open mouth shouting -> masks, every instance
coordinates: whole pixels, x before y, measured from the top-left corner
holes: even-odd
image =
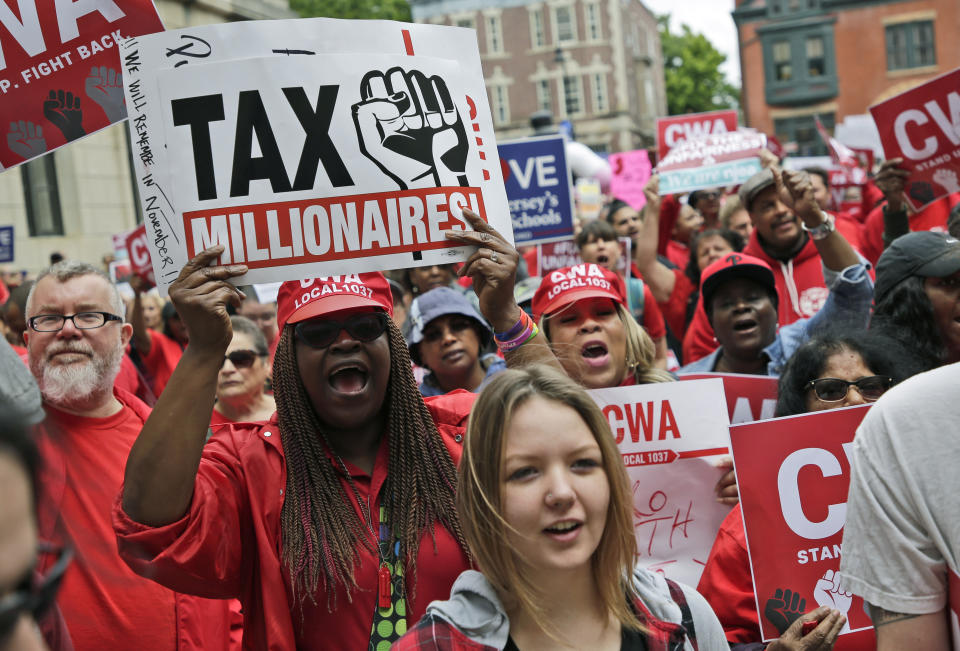
[[[328,376],[328,383],[335,393],[347,397],[354,396],[362,393],[369,383],[370,374],[365,365],[357,361],[341,362],[331,370]]]
[[[593,340],[585,343],[581,348],[581,356],[587,365],[593,367],[602,367],[607,365],[611,359],[607,345],[601,341]]]
[[[743,336],[747,336],[755,334],[758,331],[759,323],[754,317],[743,317],[733,322],[733,329],[736,334]]]

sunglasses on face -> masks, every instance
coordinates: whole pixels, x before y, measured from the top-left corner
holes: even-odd
[[[389,316],[383,312],[372,312],[354,315],[343,321],[326,320],[314,320],[304,321],[296,324],[294,331],[297,338],[312,348],[323,349],[334,343],[342,330],[346,330],[349,335],[354,339],[361,342],[370,342],[381,336],[387,329]]]
[[[0,598],[0,642],[9,637],[13,632],[21,616],[25,614],[37,620],[47,611],[54,601],[65,572],[73,557],[72,549],[54,546],[48,543],[42,542],[38,546],[38,552],[52,555],[55,559],[53,566],[38,580],[34,580],[33,571],[18,589]]]
[[[804,389],[813,388],[814,392],[818,399],[824,402],[839,402],[845,398],[851,385],[856,386],[859,393],[865,401],[872,402],[880,398],[893,384],[892,378],[883,376],[871,376],[852,381],[848,381],[836,378],[822,378],[810,381]]]
[[[246,369],[252,367],[257,358],[263,356],[252,350],[236,350],[224,356],[224,360],[221,365],[221,369],[228,359],[236,369]]]

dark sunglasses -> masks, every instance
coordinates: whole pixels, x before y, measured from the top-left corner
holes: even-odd
[[[813,388],[817,398],[824,402],[838,402],[845,398],[851,385],[856,386],[858,391],[865,401],[872,402],[880,398],[893,384],[893,378],[882,376],[868,376],[855,381],[848,381],[836,378],[822,378],[810,381],[805,387],[805,389]]]
[[[236,369],[246,369],[251,367],[258,358],[263,356],[252,350],[236,350],[226,355],[221,365],[221,369],[228,359]]]
[[[73,557],[73,549],[66,547],[57,547],[41,541],[38,545],[38,551],[42,553],[52,555],[55,559],[51,568],[38,580],[34,580],[34,571],[26,578],[18,589],[0,599],[0,641],[12,634],[21,615],[25,614],[37,621],[48,610],[54,601],[65,572]]]
[[[343,322],[325,319],[316,319],[297,323],[295,327],[295,334],[298,339],[313,348],[325,348],[334,343],[342,330],[346,330],[353,339],[363,342],[369,342],[375,340],[386,331],[389,317],[383,312],[372,312],[358,314],[350,317]]]

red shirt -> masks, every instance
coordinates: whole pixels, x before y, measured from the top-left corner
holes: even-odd
[[[148,330],[150,338],[150,352],[142,359],[152,385],[154,394],[159,397],[170,378],[182,354],[183,350],[179,343],[160,332]]]
[[[206,445],[197,475],[190,509],[181,520],[156,529],[132,521],[122,510],[119,499],[115,503],[113,517],[121,556],[140,574],[148,575],[174,589],[209,596],[226,597],[239,596],[244,612],[244,650],[293,651],[298,648],[330,648],[331,640],[341,649],[366,649],[370,637],[376,596],[378,558],[361,547],[355,576],[361,589],[353,593],[351,603],[342,587],[336,588],[336,612],[327,612],[325,594],[317,595],[317,606],[305,601],[302,626],[298,607],[290,601],[289,571],[282,565],[280,516],[286,484],[285,460],[275,415],[268,424],[224,426]],[[450,534],[438,524],[435,529],[437,553],[429,533],[423,537],[418,556],[416,590],[410,574],[407,621],[412,626],[424,613],[429,601],[446,598],[455,578],[469,566],[467,556]],[[459,463],[462,437],[475,394],[460,391],[425,400],[453,462]],[[378,512],[379,491],[387,475],[388,437],[384,436],[371,477],[354,467],[350,471],[362,500],[375,494],[371,512],[375,518]],[[361,521],[363,516],[345,477],[341,477],[341,486]]]
[[[674,289],[667,301],[657,302],[665,321],[676,338],[682,340],[687,326],[686,317],[688,304],[691,294],[696,290],[695,286],[682,269],[673,269],[675,280]]]
[[[919,212],[909,217],[909,231],[934,231],[945,232],[950,209],[960,201],[960,194],[954,194],[936,201],[926,206]],[[884,225],[883,214],[885,203],[873,209],[867,216],[863,225],[862,241],[863,245],[861,252],[872,264],[876,264],[884,249],[883,236]]]
[[[642,325],[649,336],[655,341],[666,335],[666,329],[665,320],[659,306],[649,288],[645,282],[643,287],[644,303]]]
[[[788,262],[782,262],[770,256],[759,243],[757,230],[755,228],[743,252],[761,259],[770,266],[774,274],[777,292],[779,297],[778,306],[779,325],[784,326],[803,318],[810,318],[819,311],[826,299],[829,292],[823,278],[821,258],[813,240],[808,237],[805,245]]]
[[[122,482],[127,456],[150,411],[132,395],[117,389],[116,396],[124,404],[120,412],[105,418],[88,418],[71,415],[46,405],[48,417],[36,430],[43,461],[40,488],[39,515],[41,538],[75,547],[75,558],[66,573],[57,599],[77,651],[129,650],[134,642],[137,648],[153,651],[196,649],[226,651],[229,631],[227,602],[186,597],[133,573],[119,557],[110,517],[111,507]]]
[[[689,247],[681,242],[671,239],[666,246],[666,257],[681,270],[685,269],[689,261],[690,251]]]
[[[737,504],[728,514],[721,525],[702,574],[697,589],[709,603],[718,617],[730,643],[741,643],[760,642],[762,638],[759,623],[740,504]]]

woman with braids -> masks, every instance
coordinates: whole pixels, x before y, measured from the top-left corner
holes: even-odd
[[[187,264],[169,292],[191,333],[190,345],[128,458],[124,488],[113,515],[121,554],[135,571],[181,591],[222,598],[239,597],[244,611],[243,649],[293,650],[298,648],[385,649],[422,615],[429,601],[446,596],[456,576],[469,565],[455,504],[456,466],[473,394],[460,392],[423,401],[413,377],[405,340],[389,316],[393,306],[387,282],[378,272],[283,283],[277,300],[281,335],[273,365],[277,412],[268,423],[230,425],[204,444],[219,369],[231,337],[227,305],[242,298],[228,280],[247,272],[244,265],[210,267],[223,248],[213,246]],[[458,243],[480,247],[467,261],[462,272],[471,275],[484,317],[500,333],[526,322],[512,295],[518,253],[479,217],[464,211],[474,231],[447,232]],[[526,327],[500,343],[510,364],[552,359],[535,330]]]

